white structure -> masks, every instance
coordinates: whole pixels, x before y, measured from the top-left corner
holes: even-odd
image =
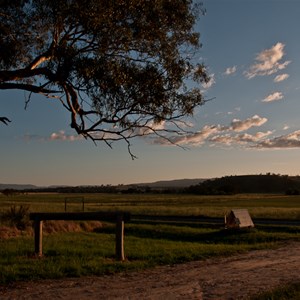
[[[247,209],[234,209],[227,215],[225,215],[225,227],[228,228],[250,228],[254,227],[254,224],[249,213]]]

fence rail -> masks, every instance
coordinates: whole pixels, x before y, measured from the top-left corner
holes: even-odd
[[[120,261],[125,260],[124,247],[124,222],[130,221],[130,214],[127,212],[63,212],[41,213],[30,213],[30,220],[34,220],[34,238],[35,252],[38,256],[42,256],[43,246],[42,248],[43,230],[43,221],[50,220],[95,220],[115,222],[116,224],[116,259]]]

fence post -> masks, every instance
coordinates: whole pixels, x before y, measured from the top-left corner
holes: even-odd
[[[124,261],[125,260],[124,249],[124,226],[123,213],[122,215],[121,213],[117,215],[116,224],[116,259],[120,261]]]
[[[39,255],[37,256],[42,256],[42,247],[43,229],[43,221],[41,220],[36,219],[34,222],[34,231],[35,249],[35,254]]]

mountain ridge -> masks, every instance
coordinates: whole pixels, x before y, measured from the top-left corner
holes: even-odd
[[[186,179],[163,180],[148,183],[144,183],[130,184],[126,186],[146,186],[154,188],[159,188],[159,187],[163,188],[168,187],[176,187],[181,188],[186,187],[200,183],[208,179],[201,178],[191,179],[184,178]]]
[[[199,178],[193,179],[188,179],[184,178],[186,179],[163,180],[145,183],[138,183],[124,184],[124,186],[146,186],[154,188],[179,188],[188,187],[188,186],[197,184],[206,180],[208,179]],[[39,186],[31,184],[6,184],[0,183],[0,190],[9,189],[20,190],[41,189],[64,187],[71,187],[71,184],[70,186],[66,185],[57,185],[43,186]],[[97,185],[90,185],[93,186],[99,186]],[[83,185],[77,185],[80,186],[85,186]],[[101,184],[98,185],[101,186]]]

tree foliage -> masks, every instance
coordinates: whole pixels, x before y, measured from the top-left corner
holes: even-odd
[[[116,1],[106,0],[0,0],[0,89],[21,89],[29,92],[27,102],[33,92],[58,100],[70,112],[71,126],[78,133],[95,141],[102,140],[109,144],[115,140],[125,139],[129,146],[129,139],[136,136],[154,133],[159,135],[167,130],[165,124],[169,123],[175,125],[170,131],[181,132],[178,123],[184,116],[192,115],[195,108],[204,103],[199,84],[209,80],[204,66],[193,60],[193,56],[200,47],[199,34],[194,31],[195,22],[203,10],[201,5],[195,5],[192,0],[120,0]],[[1,121],[7,124],[8,119],[2,117]]]

